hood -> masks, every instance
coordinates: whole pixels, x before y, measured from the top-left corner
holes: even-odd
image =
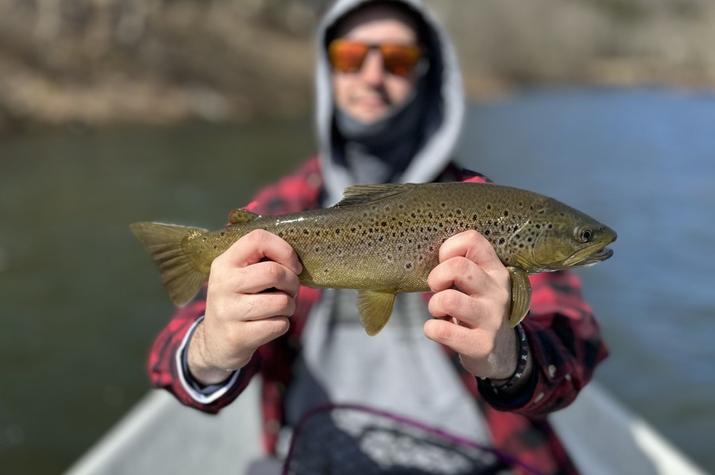
[[[403,0],[397,2],[405,5],[421,16],[427,27],[427,44],[432,53],[429,70],[426,74],[427,88],[433,96],[429,107],[430,113],[423,125],[423,137],[421,146],[406,169],[392,181],[399,183],[419,183],[434,181],[450,161],[461,130],[465,104],[461,75],[453,44],[421,0]],[[325,181],[326,194],[323,205],[329,206],[339,201],[345,188],[356,183],[343,162],[338,159],[334,144],[333,135],[339,133],[334,129],[335,117],[329,66],[326,49],[326,35],[339,19],[361,5],[374,2],[376,0],[337,0],[325,14],[319,26],[316,39],[316,63],[315,86],[316,108],[316,130],[320,153],[321,166]]]

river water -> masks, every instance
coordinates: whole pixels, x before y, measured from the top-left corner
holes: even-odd
[[[73,127],[0,139],[0,461],[3,473],[55,473],[67,467],[149,389],[143,367],[148,345],[172,310],[153,266],[128,231],[127,223],[148,219],[216,227],[224,222],[227,210],[245,204],[254,190],[293,168],[312,151],[311,122],[307,120],[234,126],[190,125],[169,129],[124,129],[96,132]],[[532,92],[470,109],[460,155],[462,163],[501,182],[547,194],[583,210],[619,231],[612,260],[579,271],[610,347],[612,357],[598,369],[597,377],[613,394],[704,467],[715,472],[712,435],[715,431],[715,344],[715,292],[711,289],[715,239],[713,208],[715,204],[715,95],[667,90],[560,90]]]

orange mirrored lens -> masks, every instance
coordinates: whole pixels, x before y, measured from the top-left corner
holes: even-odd
[[[382,44],[380,48],[385,69],[392,74],[404,77],[412,73],[421,58],[421,50],[416,46],[392,44]]]
[[[359,71],[370,48],[367,44],[337,39],[331,42],[328,50],[330,63],[335,71],[349,73]]]
[[[331,42],[328,48],[328,53],[330,64],[335,71],[346,73],[354,73],[359,71],[370,49],[376,49],[380,52],[385,70],[389,73],[398,76],[405,77],[412,73],[422,56],[421,49],[415,45],[387,44],[370,45],[365,43],[342,39],[338,39]]]

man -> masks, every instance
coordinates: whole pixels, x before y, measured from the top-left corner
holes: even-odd
[[[235,399],[259,371],[263,384],[264,446],[274,454],[280,428],[294,427],[307,411],[327,402],[358,402],[411,417],[501,449],[548,473],[572,473],[576,470],[543,416],[570,403],[606,354],[589,307],[582,301],[577,278],[565,272],[532,276],[533,295],[530,315],[514,330],[508,324],[510,305],[510,277],[488,241],[476,232],[461,233],[445,241],[439,251],[440,264],[430,273],[428,282],[433,293],[427,305],[419,294],[403,294],[397,298],[391,321],[377,337],[367,338],[358,323],[354,291],[332,289],[320,291],[299,286],[300,261],[289,244],[273,234],[258,230],[243,237],[213,263],[205,296],[178,313],[156,340],[148,365],[153,384],[170,389],[184,404],[214,413]],[[247,208],[263,214],[292,212],[335,204],[348,184],[364,183],[450,181],[459,180],[484,181],[483,177],[463,171],[449,161],[462,121],[464,101],[457,62],[447,37],[418,1],[345,1],[339,1],[327,12],[318,34],[317,127],[321,153],[295,173],[259,193]]]

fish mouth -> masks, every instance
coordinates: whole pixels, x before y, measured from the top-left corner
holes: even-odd
[[[604,261],[610,258],[614,253],[614,251],[606,246],[611,243],[601,244],[580,250],[575,253],[566,259],[564,263],[565,267],[588,266]]]

